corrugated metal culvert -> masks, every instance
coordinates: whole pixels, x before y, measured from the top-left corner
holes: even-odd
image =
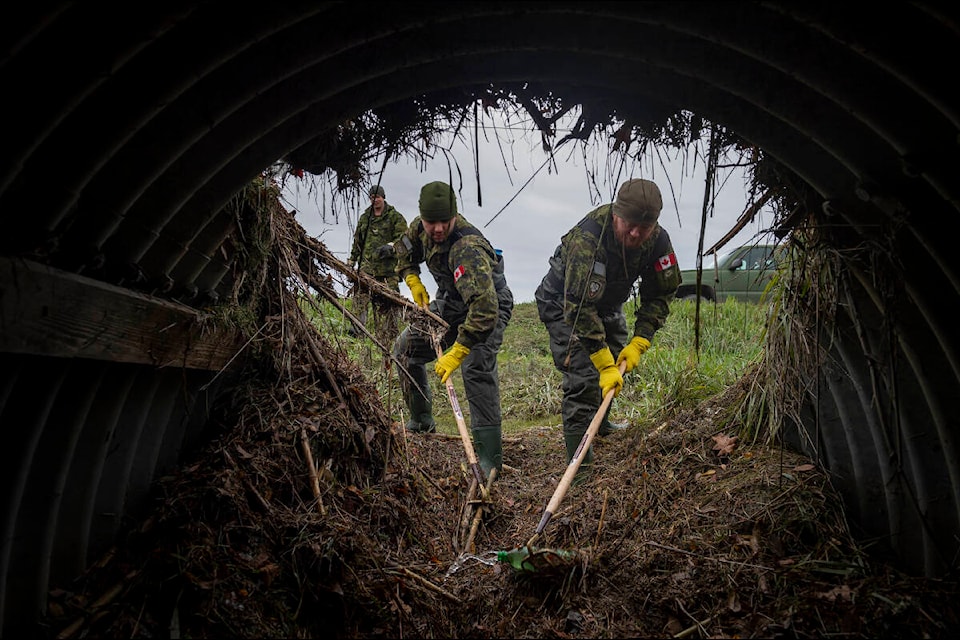
[[[960,107],[951,74],[941,71],[960,54],[957,10],[946,5],[809,3],[288,3],[256,11],[224,2],[108,6],[102,3],[22,5],[8,11],[1,29],[0,81],[7,90],[0,170],[0,297],[2,308],[0,407],[3,438],[3,543],[0,549],[0,617],[6,630],[43,611],[48,585],[77,573],[106,549],[119,521],[203,431],[217,397],[231,382],[222,372],[239,348],[229,330],[214,339],[198,325],[209,308],[235,295],[249,264],[258,219],[240,216],[264,169],[284,157],[311,171],[339,167],[322,145],[346,118],[422,95],[499,83],[535,82],[570,90],[640,119],[641,105],[679,105],[727,128],[774,159],[803,185],[800,216],[823,296],[816,305],[801,297],[795,317],[816,349],[810,359],[794,363],[804,375],[784,416],[792,440],[826,465],[862,535],[919,576],[955,573],[960,549],[960,437],[952,400],[960,394],[960,351],[952,320],[960,295],[954,248],[960,189],[957,148]]]

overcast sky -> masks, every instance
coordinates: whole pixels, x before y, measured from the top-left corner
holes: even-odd
[[[457,141],[427,165],[425,169],[405,159],[385,167],[381,180],[388,201],[410,222],[419,214],[417,204],[421,186],[434,180],[451,181],[446,156],[457,162],[460,173],[453,167],[453,186],[457,190],[460,213],[483,232],[495,248],[503,249],[507,281],[517,302],[530,302],[548,267],[548,261],[562,235],[594,207],[613,200],[619,184],[633,176],[657,181],[665,198],[659,224],[669,232],[681,270],[695,268],[703,206],[704,186],[703,162],[688,155],[685,167],[682,157],[667,161],[666,173],[658,160],[644,160],[624,174],[609,177],[615,170],[607,167],[613,157],[584,156],[581,146],[572,154],[564,147],[555,155],[557,166],[540,169],[548,157],[537,139],[507,140],[488,137],[479,144],[479,171],[480,203],[473,154],[468,142]],[[334,224],[328,207],[309,185],[304,180],[291,179],[286,182],[283,196],[288,209],[296,209],[296,218],[309,234],[319,238],[337,257],[347,260],[357,218],[370,200],[361,200]],[[712,216],[707,219],[703,250],[724,236],[734,225],[746,206],[745,180],[741,171],[731,170],[717,196]],[[773,212],[765,208],[755,222],[748,224],[721,252],[755,240],[770,224]],[[424,266],[421,277],[433,299],[437,287]],[[407,287],[401,283],[401,291],[409,297]],[[588,181],[588,167],[596,177]],[[320,213],[327,210],[327,223]]]

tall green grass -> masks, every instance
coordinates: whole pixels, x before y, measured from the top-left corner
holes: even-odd
[[[762,355],[767,306],[730,300],[720,304],[707,303],[700,308],[700,351],[695,350],[695,302],[678,300],[671,303],[671,313],[637,367],[626,376],[624,389],[615,399],[611,415],[613,419],[641,423],[657,420],[665,412],[691,407],[733,385]],[[498,360],[504,432],[508,433],[533,426],[561,424],[561,375],[553,365],[546,329],[539,320],[535,303],[519,303],[507,328]],[[384,366],[384,357],[368,339],[353,339],[346,331],[347,323],[338,310],[324,303],[320,314],[313,313],[317,327],[364,371],[377,388],[385,405],[397,420],[406,420],[406,411],[400,393],[395,365],[388,372]],[[453,434],[458,432],[445,387],[432,375],[435,415],[439,431]],[[454,373],[453,379],[459,402],[469,425],[469,407],[459,373]],[[632,326],[633,314],[629,302],[626,307],[628,326]]]

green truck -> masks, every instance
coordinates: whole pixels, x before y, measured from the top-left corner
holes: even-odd
[[[715,254],[704,255],[701,281],[700,295],[704,300],[722,302],[728,298],[734,298],[742,301],[759,302],[763,293],[778,268],[778,256],[777,245],[765,244],[739,246],[715,260]],[[681,283],[676,294],[677,299],[695,300],[697,296],[697,269],[681,270]]]

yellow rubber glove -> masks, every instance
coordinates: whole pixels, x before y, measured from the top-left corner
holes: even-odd
[[[446,383],[449,377],[460,365],[470,352],[470,349],[457,342],[455,342],[450,349],[445,352],[437,361],[435,367],[435,371],[441,378],[441,383]]]
[[[636,336],[624,348],[620,353],[616,362],[618,366],[625,361],[626,367],[624,373],[628,373],[634,369],[639,362],[640,358],[651,345],[650,341],[640,336]]]
[[[591,360],[599,372],[600,376],[599,384],[601,388],[603,397],[613,388],[615,397],[622,390],[624,383],[623,377],[614,361],[611,351],[608,347],[605,347],[590,355]]]
[[[405,282],[409,287],[415,303],[422,308],[427,308],[429,301],[429,296],[427,291],[417,274],[409,274],[404,279]]]

